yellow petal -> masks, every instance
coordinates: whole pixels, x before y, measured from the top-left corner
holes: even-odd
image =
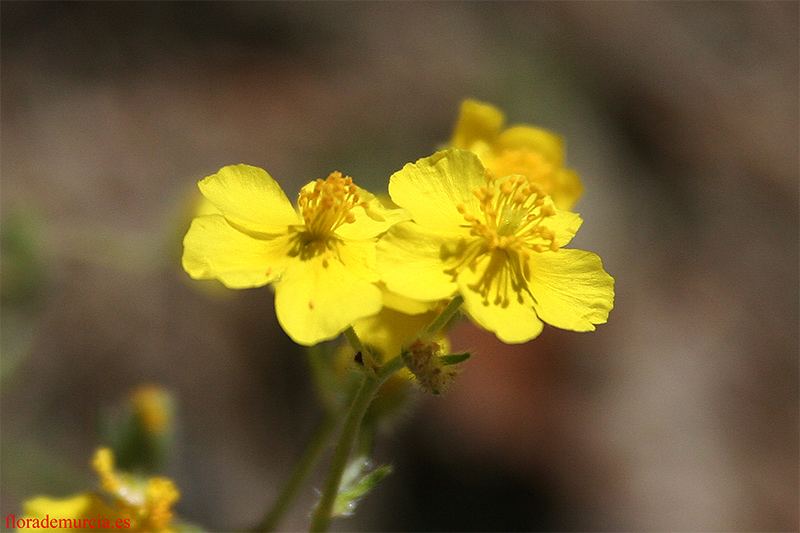
[[[527,126],[515,126],[506,130],[499,135],[496,146],[497,153],[499,153],[505,150],[519,150],[523,149],[529,151],[542,154],[547,162],[556,167],[561,167],[563,164],[563,140],[558,136],[546,130]]]
[[[571,210],[581,195],[583,190],[581,181],[576,172],[566,168],[561,168],[555,175],[551,193],[555,205],[560,209],[567,210]]]
[[[530,295],[525,292],[511,293],[511,287],[508,280],[509,266],[501,260],[505,255],[501,250],[494,255],[494,261],[490,254],[481,255],[472,266],[464,269],[460,272],[457,279],[459,290],[464,299],[464,307],[472,319],[482,327],[495,333],[501,341],[510,344],[527,342],[540,334],[544,326],[534,311]],[[488,283],[491,287],[487,295],[481,294],[481,287]],[[497,295],[504,293],[509,290],[503,302],[498,302]]]
[[[219,172],[204,179],[198,185],[204,196],[230,221],[253,231],[268,233],[285,233],[288,226],[302,223],[301,219],[278,184],[267,172],[257,167],[241,164],[223,167]]]
[[[55,499],[43,496],[37,497],[24,502],[22,515],[26,518],[44,518],[47,514],[52,517],[67,518],[75,518],[83,516],[93,505],[93,496],[88,493],[83,493],[74,496],[62,499]]]
[[[505,119],[503,113],[494,106],[473,100],[465,100],[461,106],[461,110],[450,145],[457,148],[472,149],[472,145],[477,141],[483,141],[487,143],[493,143],[499,134]]]
[[[210,200],[200,194],[199,197],[199,201],[197,202],[196,209],[194,216],[200,216],[214,214],[223,214],[215,206]]]
[[[184,239],[183,267],[190,276],[196,279],[218,279],[229,288],[248,288],[262,286],[275,279],[290,261],[289,252],[291,248],[291,242],[288,234],[266,238],[256,238],[234,228],[220,215],[208,215],[195,218],[192,223]]]
[[[427,328],[437,315],[434,311],[429,311],[423,314],[410,315],[385,307],[377,315],[356,321],[354,328],[361,341],[366,344],[377,349],[383,362],[399,354],[404,343],[414,336]]]
[[[542,320],[554,326],[575,331],[591,331],[595,329],[595,324],[605,323],[614,301],[614,279],[603,270],[601,259],[596,254],[586,251],[570,249],[561,249],[556,252],[548,252],[533,254],[530,261],[531,273],[530,289],[536,301],[534,305],[537,313]]]
[[[102,525],[98,520],[104,521],[108,520],[110,524],[115,524],[120,515],[106,504],[101,497],[93,493],[83,493],[70,497],[58,499],[41,496],[25,501],[23,505],[23,520],[39,519],[39,527],[35,527],[35,522],[27,521],[28,527],[17,528],[21,531],[40,531],[44,528],[52,528],[59,531],[91,531],[90,526],[98,527]],[[94,519],[94,524],[90,523],[88,519]],[[44,524],[47,519],[47,525]]]
[[[417,315],[431,311],[437,306],[437,302],[424,302],[399,295],[387,290],[383,290],[383,303],[384,307],[409,315]]]
[[[376,262],[376,247],[377,243],[373,240],[366,240],[362,241],[347,241],[341,242],[337,245],[336,252],[339,261],[346,267],[348,271],[356,276],[372,283],[377,283],[379,279]]]
[[[556,215],[548,217],[542,222],[543,225],[555,232],[555,242],[559,247],[563,247],[571,241],[582,224],[583,220],[577,213],[556,209]],[[550,199],[546,199],[545,202],[547,204],[553,201]]]
[[[549,195],[553,188],[556,168],[540,153],[524,149],[504,150],[497,154],[493,153],[489,158],[480,158],[485,165],[495,176],[500,177],[516,174],[530,178],[543,187]]]
[[[458,204],[464,204],[468,213],[480,212],[479,202],[472,192],[477,188],[486,184],[484,168],[476,155],[469,151],[457,149],[448,149],[406,165],[390,178],[389,193],[394,202],[408,211],[416,222],[424,226],[439,228],[443,230],[455,230],[466,223],[463,216],[458,210]]]
[[[313,345],[325,340],[333,339],[358,319],[376,314],[382,307],[381,291],[376,285],[355,274],[353,269],[345,265],[331,253],[324,252],[307,259],[295,261],[285,270],[283,276],[275,282],[275,302],[277,318],[286,333],[296,342],[303,345]]]
[[[379,241],[377,247],[377,264],[380,275],[389,290],[411,299],[425,301],[433,301],[451,297],[456,293],[457,287],[451,274],[445,273],[443,254],[459,239],[459,235],[433,231],[411,222],[401,222],[391,227]]]

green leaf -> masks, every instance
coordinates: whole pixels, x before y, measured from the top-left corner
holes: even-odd
[[[446,366],[451,365],[458,364],[465,361],[471,357],[471,353],[469,352],[458,354],[453,354],[440,357],[442,364]]]
[[[362,456],[350,463],[343,476],[342,487],[333,505],[332,516],[348,516],[352,515],[359,501],[378,485],[377,484],[392,471],[391,465],[383,465],[373,470],[370,461]]]

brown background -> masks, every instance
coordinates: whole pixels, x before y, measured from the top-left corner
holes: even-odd
[[[261,515],[318,417],[302,353],[276,326],[270,290],[218,291],[188,280],[179,265],[180,243],[198,180],[227,164],[244,162],[266,168],[293,197],[303,183],[339,169],[374,191],[385,190],[388,175],[448,140],[462,98],[473,96],[504,108],[511,122],[540,124],[565,136],[568,162],[582,177],[586,192],[576,208],[586,220],[572,246],[597,252],[617,282],[616,306],[607,324],[586,335],[547,328],[537,341],[509,348],[465,323],[453,335],[455,347],[476,351],[452,393],[444,398],[421,398],[381,441],[376,458],[397,468],[354,517],[335,524],[342,530],[798,530],[798,2],[656,2],[64,3],[2,2],[2,14],[2,483],[2,516],[19,511],[22,500],[36,494],[67,495],[93,485],[86,465],[98,441],[97,420],[139,383],[155,382],[170,388],[181,408],[178,454],[166,472],[181,486],[180,514],[215,531],[247,527]],[[303,529],[314,493],[309,487],[285,527]]]

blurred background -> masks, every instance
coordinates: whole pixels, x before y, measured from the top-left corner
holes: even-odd
[[[583,334],[549,328],[527,345],[506,346],[465,322],[453,330],[453,347],[476,352],[448,396],[419,398],[380,440],[375,459],[395,464],[395,472],[335,530],[604,530],[757,531],[798,530],[798,2],[768,2],[308,2],[96,3],[5,2],[1,3],[2,266],[2,516],[20,511],[22,500],[40,494],[63,496],[95,486],[88,463],[101,438],[98,422],[124,404],[134,387],[150,383],[168,388],[177,406],[176,455],[164,470],[182,489],[179,514],[217,532],[254,525],[274,497],[320,416],[304,355],[277,326],[270,290],[228,291],[188,279],[178,260],[199,180],[228,164],[247,163],[265,168],[293,198],[304,183],[338,169],[377,193],[404,163],[429,155],[449,138],[464,97],[497,104],[512,123],[528,123],[551,129],[567,139],[567,165],[580,173],[585,190],[576,208],[586,221],[571,246],[597,252],[616,281],[616,305],[607,324]],[[303,530],[321,480],[318,474],[284,527]]]

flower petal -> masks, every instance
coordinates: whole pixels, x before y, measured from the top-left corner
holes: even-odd
[[[571,241],[582,224],[584,220],[577,213],[556,209],[556,214],[552,216],[545,218],[541,224],[555,232],[555,242],[559,247],[563,247]],[[552,200],[546,200],[547,204]]]
[[[472,192],[477,188],[486,184],[484,167],[474,153],[459,149],[448,149],[406,165],[390,177],[389,192],[394,202],[408,211],[416,222],[424,226],[454,230],[466,224],[463,215],[458,212],[457,205],[465,204],[468,213],[480,213],[479,202]]]
[[[591,331],[595,329],[595,324],[605,323],[614,301],[614,279],[603,270],[601,259],[596,254],[586,251],[570,249],[561,249],[556,252],[548,252],[533,254],[530,261],[531,275],[529,286],[535,300],[534,306],[539,317],[547,323],[560,328],[576,331]]]
[[[268,239],[255,238],[231,226],[222,215],[206,215],[194,219],[184,239],[183,267],[192,278],[199,279],[217,278],[229,288],[248,288],[262,286],[276,278],[290,261],[289,252],[291,245],[288,233]]]
[[[561,168],[555,173],[551,194],[555,204],[560,209],[567,210],[571,210],[584,190],[578,174],[571,170],[566,168]]]
[[[472,149],[472,145],[477,141],[483,141],[489,143],[495,142],[505,120],[503,113],[494,106],[473,100],[466,100],[462,102],[460,114],[450,145],[455,148]]]
[[[501,272],[488,273],[489,268],[508,269],[508,265],[491,265],[491,255],[485,254],[478,259],[473,268],[464,268],[459,274],[457,279],[459,290],[464,299],[464,308],[475,322],[485,329],[494,332],[501,341],[508,344],[524,343],[538,336],[543,329],[543,325],[533,308],[531,298],[527,293],[513,294],[503,303],[495,303],[493,296],[499,288],[495,285],[487,299],[476,288],[488,281],[496,284],[500,282],[496,279],[489,281],[485,276],[492,275],[502,278]]]
[[[363,241],[352,241],[340,242],[337,247],[338,260],[353,274],[370,282],[375,283],[379,281],[379,276],[376,264],[376,240],[365,240]]]
[[[287,226],[302,224],[302,220],[276,181],[265,170],[252,166],[240,164],[224,167],[217,173],[203,179],[198,186],[205,197],[230,221],[252,231],[267,233],[285,233]]]
[[[460,235],[433,231],[412,222],[400,222],[390,228],[386,234],[377,243],[377,260],[378,270],[388,289],[402,296],[420,301],[433,301],[451,297],[456,293],[457,287],[451,274],[445,273],[444,253],[459,241]]]
[[[409,315],[417,315],[426,313],[436,308],[438,302],[424,302],[401,296],[385,289],[383,292],[383,303],[384,307]]]
[[[281,278],[274,283],[276,314],[279,322],[288,335],[297,343],[308,346],[334,338],[357,320],[377,314],[382,306],[381,291],[377,286],[356,275],[332,254],[322,253],[308,259],[293,262]]]
[[[363,343],[378,349],[382,362],[400,354],[402,346],[412,337],[423,331],[437,316],[436,311],[429,311],[423,314],[409,315],[384,306],[377,315],[356,321],[353,328]]]
[[[61,518],[70,519],[80,518],[86,516],[96,507],[95,503],[96,497],[90,493],[83,493],[61,499],[52,498],[44,496],[39,496],[25,501],[23,505],[23,518],[30,519],[28,518],[44,519],[50,516]]]
[[[496,147],[498,154],[505,150],[518,150],[522,149],[542,154],[547,162],[556,167],[561,167],[563,164],[563,140],[558,136],[546,130],[529,126],[520,125],[512,127],[502,132],[498,137]]]

